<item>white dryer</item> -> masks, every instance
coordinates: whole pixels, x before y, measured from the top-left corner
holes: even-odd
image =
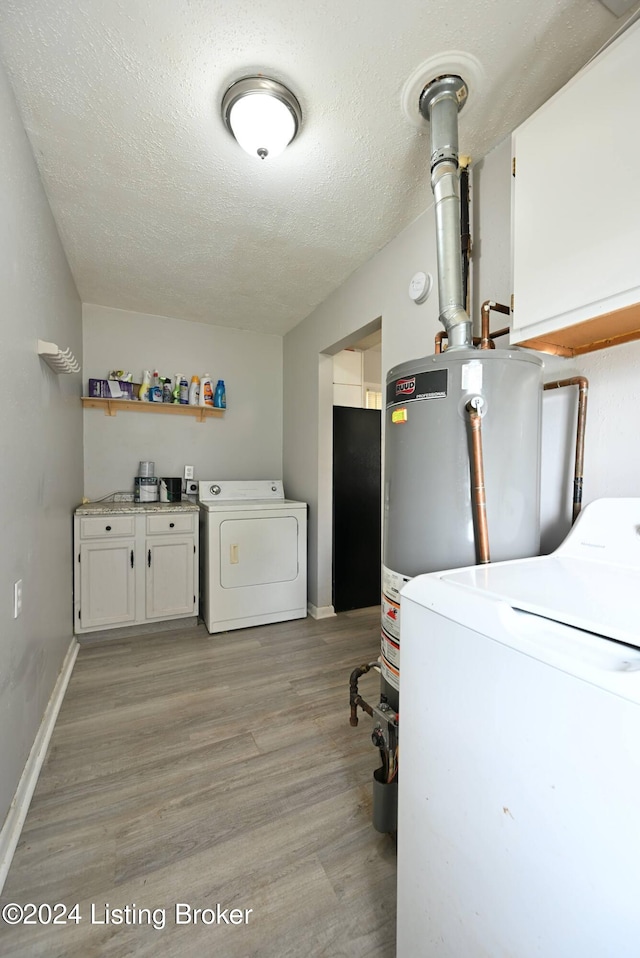
[[[201,569],[201,613],[208,631],[212,633],[305,617],[307,613],[307,503],[285,499],[281,480],[209,480],[199,482]]]

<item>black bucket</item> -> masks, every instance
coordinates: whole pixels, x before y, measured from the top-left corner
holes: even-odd
[[[393,833],[397,831],[397,813],[398,785],[397,778],[390,782],[384,781],[384,770],[382,767],[375,770],[373,774],[373,826],[380,833]]]

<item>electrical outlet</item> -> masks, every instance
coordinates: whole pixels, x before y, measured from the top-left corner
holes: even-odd
[[[184,470],[184,480],[194,480],[194,467],[190,465],[185,465]]]
[[[113,502],[130,502],[134,501],[134,493],[120,492],[114,494]]]
[[[16,618],[22,613],[22,579],[18,579],[14,584],[14,608],[13,617]]]

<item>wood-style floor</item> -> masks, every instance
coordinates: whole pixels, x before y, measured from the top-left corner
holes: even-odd
[[[371,826],[371,780],[377,754],[370,741],[371,721],[364,715],[356,729],[349,726],[348,681],[351,668],[377,657],[379,650],[379,610],[375,607],[319,621],[310,619],[209,636],[203,627],[101,642],[81,648],[0,903],[78,905],[79,924],[8,927],[0,918],[0,954],[6,958],[123,958],[127,956],[249,958],[391,958],[395,953],[395,846],[391,837],[377,834]],[[194,909],[252,909],[246,924],[193,924],[193,911],[182,910],[183,925],[174,920],[177,902]],[[370,672],[359,684],[365,698],[376,699],[377,676]],[[122,924],[102,924],[108,908],[121,910]]]

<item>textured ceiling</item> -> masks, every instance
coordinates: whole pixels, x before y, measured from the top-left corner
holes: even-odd
[[[425,60],[450,51],[461,51],[479,61],[469,103],[460,116],[460,150],[478,160],[572,76],[622,24],[596,0],[401,0],[318,0],[310,4],[281,0],[0,0],[0,51],[11,79],[82,301],[222,325],[284,333],[308,315],[330,292],[429,206],[428,135],[409,120],[402,106],[403,87]],[[304,115],[301,133],[280,158],[260,163],[242,152],[223,125],[218,109],[223,92],[233,80],[260,71],[288,84],[300,100]]]

